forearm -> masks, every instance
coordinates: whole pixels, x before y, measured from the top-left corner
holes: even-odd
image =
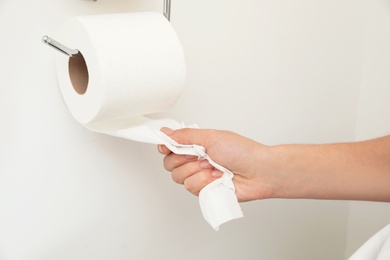
[[[383,201],[390,201],[390,136],[380,138],[362,142],[316,145],[282,145],[271,148],[278,177],[273,191],[273,197],[286,198],[334,199],[362,200]]]

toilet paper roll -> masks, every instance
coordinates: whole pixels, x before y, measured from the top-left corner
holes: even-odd
[[[61,43],[70,48],[77,49],[82,54],[70,58],[60,53],[56,54],[57,75],[61,91],[70,111],[76,120],[91,130],[118,136],[117,130],[128,128],[142,124],[151,125],[154,129],[165,125],[174,129],[181,127],[176,121],[167,119],[151,120],[142,115],[165,111],[174,105],[181,93],[184,85],[186,69],[183,50],[175,32],[165,17],[158,13],[145,13],[116,14],[75,17],[69,20],[64,26],[58,38]],[[134,136],[133,140],[151,142],[147,139],[142,140],[143,136]]]
[[[68,21],[57,38],[65,46],[78,50],[81,54],[70,58],[60,53],[56,54],[56,66],[59,85],[65,101],[74,118],[90,130],[141,142],[167,145],[174,153],[195,155],[207,160],[216,168],[224,172],[223,177],[206,186],[200,193],[200,205],[205,218],[216,231],[221,223],[243,216],[235,194],[234,186],[232,181],[233,173],[213,161],[207,154],[203,147],[195,145],[181,145],[158,131],[162,126],[177,129],[185,126],[172,119],[149,119],[148,114],[165,111],[173,106],[181,94],[185,79],[185,64],[183,51],[179,40],[170,24],[163,15],[156,13],[133,13],[76,17]]]

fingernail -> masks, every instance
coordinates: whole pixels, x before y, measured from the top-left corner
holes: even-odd
[[[175,131],[167,127],[163,127],[159,130],[162,132],[168,135],[170,135]]]
[[[216,178],[218,178],[222,176],[223,174],[221,171],[217,170],[213,170],[212,172],[211,170],[211,175]]]
[[[206,160],[202,160],[200,163],[200,168],[207,169],[213,168],[213,166]]]

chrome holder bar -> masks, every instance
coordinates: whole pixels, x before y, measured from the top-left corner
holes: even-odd
[[[164,0],[163,7],[163,13],[167,20],[170,21],[171,7],[171,0]]]
[[[76,49],[71,49],[65,46],[51,38],[47,36],[43,36],[42,39],[42,41],[55,49],[66,55],[70,57],[73,57],[79,55],[79,51]]]

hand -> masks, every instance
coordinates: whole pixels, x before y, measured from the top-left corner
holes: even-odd
[[[216,162],[234,173],[233,181],[239,201],[245,201],[268,198],[294,198],[390,201],[390,162],[390,135],[375,139],[354,143],[280,145],[271,147],[263,145],[234,133],[226,131],[194,129],[182,129],[174,131],[166,128],[161,130],[181,144],[195,144],[203,146],[210,157]],[[172,153],[164,146],[159,145],[159,151],[166,155],[164,159],[164,165],[167,170],[172,172],[172,177],[175,182],[182,184],[193,194],[198,195],[201,189],[209,183],[220,177],[222,173],[215,169],[205,161],[198,161],[194,156],[177,155]]]
[[[234,173],[233,182],[236,188],[236,194],[239,201],[246,201],[271,197],[272,191],[272,186],[270,181],[272,177],[267,171],[273,168],[265,166],[268,164],[262,162],[262,157],[266,156],[267,152],[267,147],[254,141],[234,133],[226,131],[213,130],[193,129],[186,128],[174,131],[168,128],[164,128],[160,130],[179,143],[184,144],[195,144],[203,146],[206,150],[207,154],[217,163],[228,169]],[[172,179],[179,184],[184,184],[185,188],[195,195],[198,195],[201,189],[209,183],[222,176],[222,172],[214,168],[205,160],[198,161],[196,156],[180,155],[174,154],[166,146],[158,145],[159,152],[165,155],[164,162],[164,168],[172,173]]]

